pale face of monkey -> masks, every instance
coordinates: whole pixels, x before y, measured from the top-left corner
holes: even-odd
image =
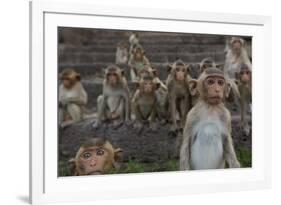
[[[118,77],[116,73],[108,73],[107,77],[109,84],[114,85],[116,85],[118,82]]]
[[[251,72],[248,70],[244,70],[246,71],[240,71],[240,76],[241,82],[246,83],[250,82],[251,78]]]
[[[186,73],[184,68],[182,67],[177,67],[176,70],[176,75],[175,73],[176,80],[181,81],[185,80],[185,77]]]
[[[234,41],[232,45],[233,50],[237,53],[240,53],[241,51],[242,46],[240,41]]]
[[[135,60],[141,60],[143,56],[143,55],[141,51],[142,50],[137,49],[134,56],[135,58]]]
[[[206,89],[207,93],[207,102],[212,105],[216,105],[222,102],[224,94],[225,86],[225,82],[224,78],[216,76],[211,76],[207,78],[206,78],[204,82],[204,85]]]
[[[73,80],[72,80],[68,78],[64,78],[63,81],[63,86],[67,89],[68,89],[72,88],[74,84]]]
[[[143,89],[144,93],[152,93],[154,90],[154,85],[152,81],[144,81],[143,84]]]
[[[79,167],[83,167],[83,170],[85,175],[89,175],[98,173],[102,173],[104,171],[104,167],[106,163],[106,159],[110,156],[108,156],[109,154],[107,150],[102,148],[96,147],[91,147],[93,148],[86,149],[79,157],[80,164]]]

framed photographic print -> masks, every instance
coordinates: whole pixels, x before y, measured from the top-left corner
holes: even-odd
[[[55,202],[66,202],[137,197],[244,190],[270,187],[271,181],[271,111],[265,108],[271,106],[271,89],[270,85],[271,61],[271,17],[260,16],[167,10],[108,7],[93,5],[39,1],[30,3],[30,89],[31,93],[30,164],[30,200],[32,204]]]

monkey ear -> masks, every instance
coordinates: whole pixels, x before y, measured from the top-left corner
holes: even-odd
[[[158,76],[158,70],[154,68],[153,67],[152,72],[155,77]]]
[[[191,79],[189,82],[189,88],[191,96],[195,96],[197,93],[197,87],[198,81],[194,79]]]
[[[71,158],[68,162],[68,166],[71,173],[71,174],[76,175],[77,175],[76,170],[75,158]]]
[[[122,76],[124,77],[125,76],[125,72],[124,69],[120,69],[121,75]]]
[[[172,64],[169,64],[167,67],[167,72],[170,73],[171,73],[172,68]]]
[[[77,81],[81,81],[81,76],[78,72],[76,75],[76,79]]]
[[[120,148],[118,148],[114,150],[114,161],[117,162],[121,162],[123,155],[123,150]]]

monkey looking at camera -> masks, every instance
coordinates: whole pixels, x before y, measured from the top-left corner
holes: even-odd
[[[241,38],[236,37],[232,37],[230,41],[230,48],[227,53],[224,67],[224,72],[226,76],[232,79],[235,79],[235,73],[239,73],[239,70],[241,66],[241,64],[246,64],[250,69],[251,67],[251,63],[247,52],[245,46],[245,41]]]
[[[76,154],[75,158],[70,159],[69,162],[72,166],[73,175],[77,176],[88,175],[105,174],[109,172],[113,168],[118,168],[118,162],[120,162],[122,155],[122,149],[119,148],[115,149],[110,142],[102,138],[94,138],[89,140],[80,147]]]
[[[131,80],[135,82],[137,82],[140,78],[138,75],[140,70],[144,68],[146,66],[150,64],[149,60],[145,56],[143,48],[139,45],[133,49],[132,54],[129,60],[128,65],[130,66],[130,70]]]
[[[170,116],[172,120],[172,125],[170,129],[171,132],[174,132],[183,127],[185,120],[187,114],[191,107],[191,99],[189,87],[189,79],[188,75],[189,71],[189,66],[184,63],[183,61],[179,60],[178,60],[168,67],[168,71],[171,73],[168,76],[166,83],[168,91],[168,99],[170,114]],[[178,112],[180,119],[181,126],[178,129],[177,120],[177,111]]]
[[[187,116],[183,134],[183,140],[180,153],[180,170],[218,169],[225,167],[225,160],[227,163],[229,168],[239,168],[240,164],[237,159],[233,145],[231,134],[231,117],[230,113],[223,104],[223,100],[228,94],[229,90],[226,83],[226,80],[222,71],[216,68],[207,68],[200,76],[197,82],[197,86],[196,87],[199,93],[199,100],[196,104],[190,111]]]
[[[114,126],[118,127],[120,125],[125,121],[128,122],[130,119],[130,97],[128,85],[126,80],[124,76],[124,71],[115,65],[111,65],[106,68],[105,73],[103,84],[103,94],[99,96],[97,100],[98,112],[98,118],[96,122],[92,125],[96,128],[100,126],[102,121],[107,121],[112,122]]]
[[[240,108],[241,122],[241,126],[243,129],[244,133],[248,136],[250,132],[250,127],[246,118],[247,111],[247,107],[250,106],[251,109],[251,104],[252,100],[251,98],[252,90],[251,75],[251,71],[249,67],[245,64],[242,64],[240,70],[240,72],[236,74],[237,81],[238,83],[238,87],[240,95],[239,102],[240,100]]]
[[[132,100],[132,106],[134,115],[135,113],[136,121],[134,127],[137,129],[141,129],[143,126],[143,122],[145,121],[149,121],[151,130],[156,130],[156,124],[155,120],[157,112],[157,100],[156,91],[159,84],[158,84],[154,82],[152,77],[148,76],[147,76],[143,78],[142,78],[139,83],[139,89],[137,90],[136,91]]]
[[[80,74],[76,72],[72,69],[65,69],[60,75],[61,85],[60,83],[59,90],[59,124],[61,127],[65,127],[72,124],[80,121],[84,118],[86,118],[85,114],[83,112],[88,99],[87,94],[82,85],[80,81],[82,79],[81,78]]]

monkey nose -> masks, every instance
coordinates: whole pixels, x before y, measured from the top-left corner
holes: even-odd
[[[91,167],[96,166],[97,162],[97,160],[93,158],[90,163],[90,166],[93,166]]]

